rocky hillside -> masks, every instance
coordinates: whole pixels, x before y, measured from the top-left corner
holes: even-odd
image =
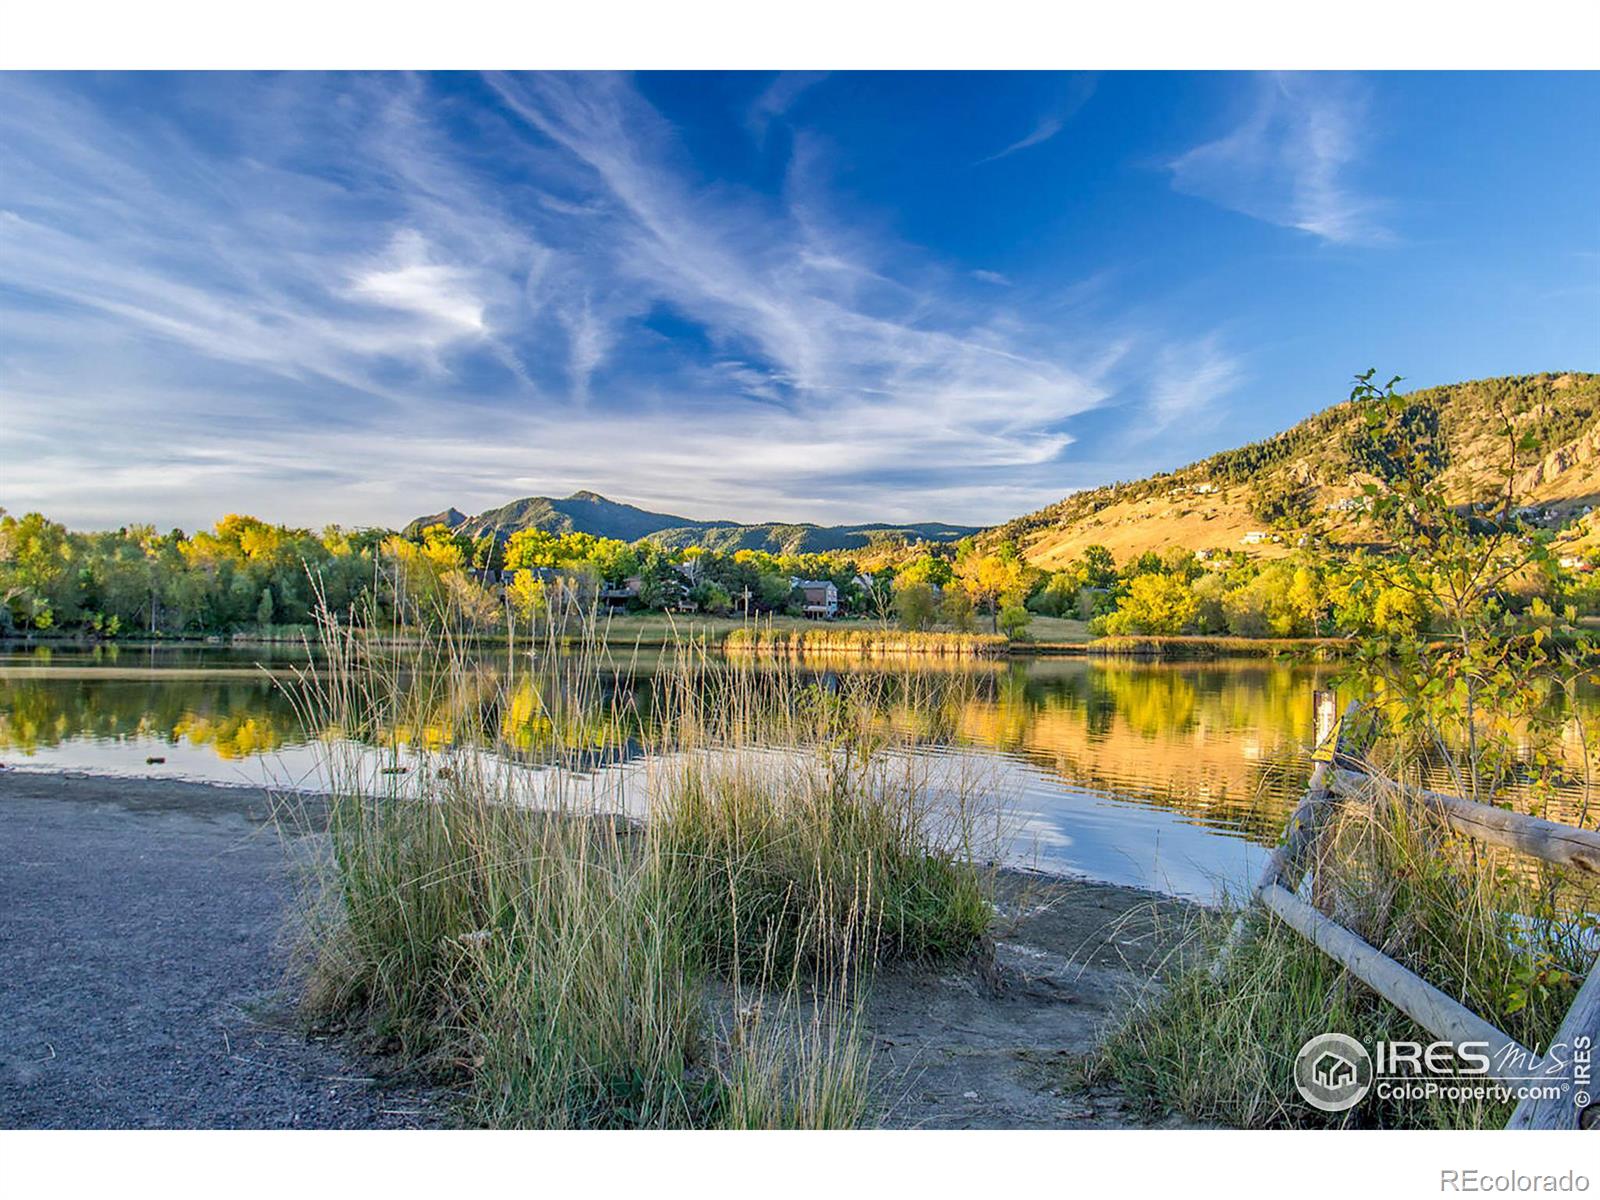
[[[579,532],[628,541],[647,539],[675,549],[697,544],[722,551],[754,549],[778,553],[799,553],[862,549],[880,542],[952,541],[978,532],[977,528],[933,523],[905,525],[873,524],[834,526],[781,523],[744,524],[726,520],[699,521],[675,515],[653,512],[608,499],[596,493],[581,490],[566,498],[527,497],[470,517],[453,508],[414,520],[406,527],[409,533],[439,522],[475,538],[490,532],[503,539],[522,529],[537,528],[556,533]]]
[[[1218,454],[1174,471],[1075,493],[1049,507],[999,526],[987,536],[1015,538],[1031,562],[1047,568],[1069,561],[1095,542],[1107,546],[1119,560],[1175,545],[1220,551],[1238,549],[1268,557],[1289,553],[1294,529],[1312,516],[1326,520],[1337,533],[1364,480],[1361,414],[1347,401],[1313,415],[1272,438]],[[1536,443],[1519,472],[1519,490],[1539,522],[1563,529],[1574,544],[1594,540],[1593,518],[1582,510],[1600,504],[1600,375],[1567,373],[1495,378],[1410,392],[1407,425],[1437,445],[1443,464],[1442,480],[1461,503],[1485,499],[1503,469],[1506,449],[1497,413],[1504,409],[1517,429]]]

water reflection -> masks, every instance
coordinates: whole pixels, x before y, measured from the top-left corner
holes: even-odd
[[[1327,684],[1330,668],[1255,661],[1215,664],[1145,664],[1074,659],[909,667],[905,664],[829,662],[807,667],[807,677],[825,689],[856,673],[876,675],[885,719],[916,735],[928,754],[973,755],[986,763],[1024,824],[1021,852],[1050,868],[1205,898],[1250,878],[1304,785],[1313,689]],[[170,775],[233,783],[316,786],[316,740],[353,735],[373,747],[402,744],[441,749],[476,739],[493,739],[527,764],[545,761],[551,744],[589,748],[597,767],[630,759],[654,720],[650,682],[659,664],[643,658],[599,681],[598,694],[564,696],[562,677],[488,655],[467,685],[428,699],[423,720],[342,731],[302,712],[295,668],[317,670],[302,651],[188,647],[176,648],[103,647],[90,652],[46,648],[0,655],[0,751],[8,765]]]

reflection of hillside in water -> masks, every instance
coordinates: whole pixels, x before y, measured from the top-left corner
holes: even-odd
[[[1081,660],[1020,666],[1001,679],[992,699],[972,702],[960,723],[960,740],[1009,752],[1074,786],[1179,812],[1206,826],[1240,832],[1259,841],[1274,841],[1304,787],[1309,768],[1306,752],[1312,736],[1312,692],[1332,685],[1332,669],[1316,665],[1243,662],[1220,664],[1135,664]],[[1589,808],[1582,785],[1589,766],[1579,720],[1566,722],[1558,750],[1570,783],[1538,804],[1517,787],[1508,788],[1507,799],[1515,806],[1584,825]],[[1449,773],[1435,762],[1427,771],[1429,786],[1454,791]],[[1576,700],[1586,717],[1597,707],[1591,691]]]
[[[1286,809],[1303,783],[1304,759],[1300,748],[1311,730],[1312,690],[1323,681],[1319,668],[1271,665],[1196,666],[1082,663],[1043,664],[1008,675],[993,702],[971,704],[960,729],[962,740],[1011,752],[1072,785],[1182,812],[1201,823],[1267,839],[1277,836]]]

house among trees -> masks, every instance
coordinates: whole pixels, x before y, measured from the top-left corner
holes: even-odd
[[[628,577],[619,584],[610,584],[603,587],[599,594],[600,600],[609,608],[626,608],[639,600],[643,584],[642,576],[636,574]]]
[[[804,580],[792,577],[790,586],[803,594],[803,616],[815,619],[832,619],[837,615],[839,604],[839,594],[837,586],[830,580]]]

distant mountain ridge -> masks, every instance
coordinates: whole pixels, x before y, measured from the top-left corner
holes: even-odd
[[[745,549],[782,553],[812,553],[859,550],[883,540],[949,542],[978,533],[979,528],[934,522],[900,525],[881,523],[828,526],[805,523],[766,522],[745,524],[729,520],[699,520],[657,512],[610,500],[592,491],[578,491],[565,498],[525,497],[470,517],[453,507],[436,514],[416,518],[405,527],[408,535],[438,523],[476,539],[489,532],[502,540],[521,530],[535,528],[554,533],[580,532],[627,541],[647,540],[675,549],[697,545],[724,552]]]
[[[1219,551],[1241,549],[1267,558],[1288,553],[1296,540],[1287,531],[1314,515],[1349,528],[1364,476],[1362,413],[1347,401],[1317,412],[1279,434],[1170,471],[1073,493],[1054,504],[985,532],[984,543],[1013,539],[1030,563],[1049,570],[1080,556],[1088,545],[1105,545],[1119,561],[1173,547]],[[1547,527],[1564,529],[1564,539],[1600,538],[1595,519],[1600,517],[1600,374],[1568,372],[1491,378],[1422,389],[1406,394],[1412,429],[1435,446],[1442,458],[1441,482],[1458,503],[1488,500],[1502,468],[1505,443],[1497,414],[1504,410],[1520,434],[1529,435],[1538,445],[1519,465],[1517,491]]]

